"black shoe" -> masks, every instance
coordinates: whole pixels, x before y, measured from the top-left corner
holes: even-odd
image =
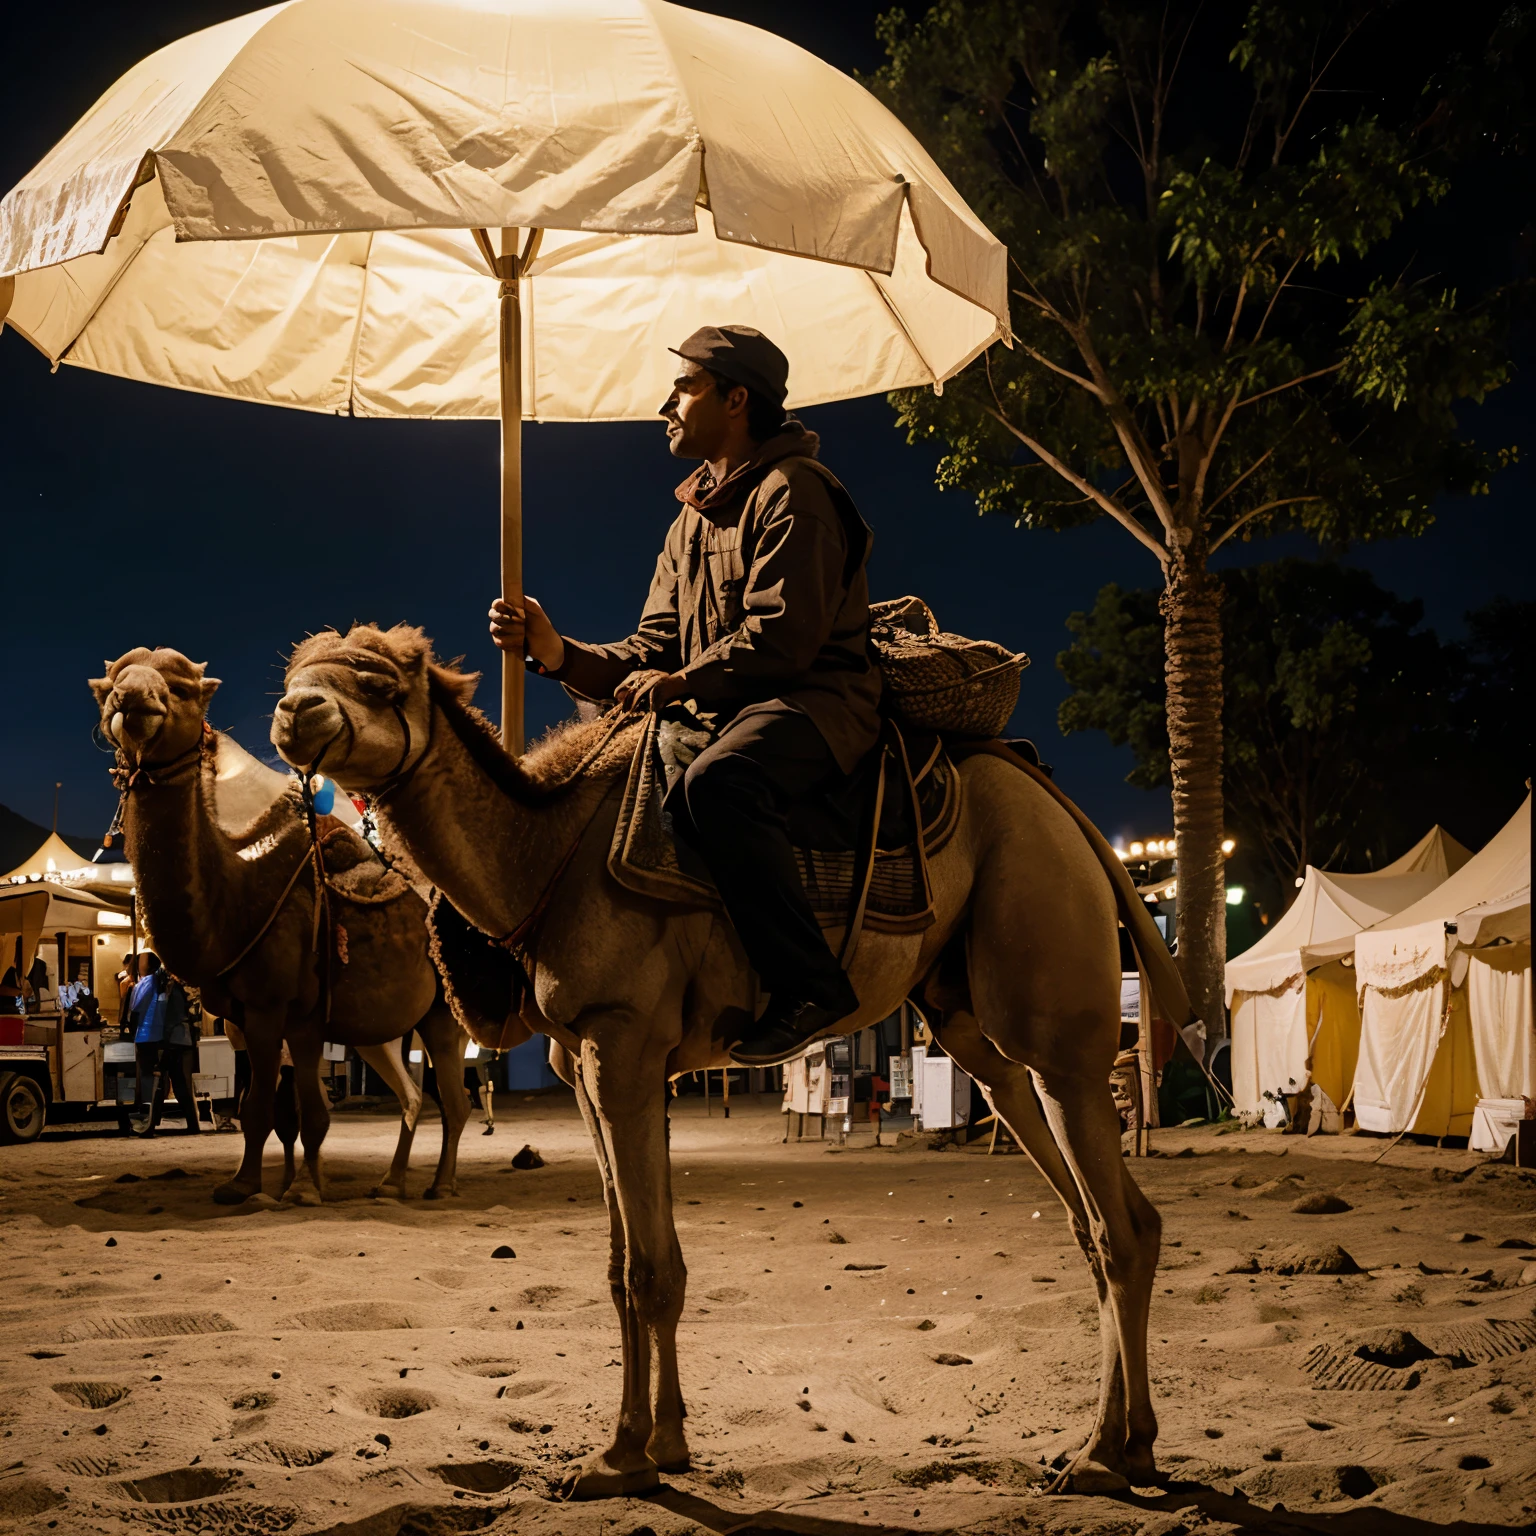
[[[839,1022],[857,1010],[859,1000],[849,987],[846,1000],[832,1006],[787,998],[782,1004],[773,999],[750,1033],[730,1051],[730,1057],[736,1064],[758,1067],[778,1065],[796,1056],[817,1038],[832,1031]]]

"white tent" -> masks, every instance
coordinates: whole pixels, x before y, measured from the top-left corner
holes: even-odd
[[[1308,865],[1299,894],[1289,909],[1252,948],[1226,964],[1226,996],[1231,1011],[1233,1094],[1238,1111],[1259,1112],[1266,1094],[1297,1093],[1315,1079],[1336,1105],[1342,1101],[1352,1078],[1359,1031],[1352,979],[1340,961],[1352,953],[1354,935],[1425,896],[1472,855],[1437,826],[1399,859],[1379,871],[1359,874],[1332,873]]]
[[[1367,875],[1346,877],[1351,879],[1372,878],[1413,873],[1434,873],[1443,879],[1461,869],[1472,857],[1471,851],[1463,846],[1440,826],[1436,825],[1415,845],[1397,860]]]
[[[1469,1135],[1478,1098],[1511,1099],[1536,1095],[1536,1040],[1532,1023],[1530,961],[1531,809],[1529,794],[1519,811],[1482,852],[1417,902],[1355,937],[1355,964],[1362,1014],[1361,1046],[1354,1084],[1355,1113],[1361,1129],[1443,1135]]]
[[[52,874],[89,868],[91,861],[82,857],[69,847],[55,831],[44,842],[32,855],[1,878],[8,879],[15,877]]]

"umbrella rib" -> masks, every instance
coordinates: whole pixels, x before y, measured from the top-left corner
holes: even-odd
[[[358,312],[350,355],[347,388],[348,415],[356,418],[357,362],[365,316],[373,245],[376,233],[369,231],[363,264],[363,273],[358,303]]]
[[[865,269],[865,275],[880,297],[914,354],[929,374],[931,384],[936,387],[941,382],[935,369],[912,335],[899,311],[889,296],[876,280],[876,274]]]
[[[87,313],[66,344],[52,360],[55,367],[69,361],[70,354],[91,324],[107,300],[126,274],[129,268],[150,242],[157,230],[139,242],[132,255],[123,261],[91,305]],[[121,239],[120,235],[112,238]]]

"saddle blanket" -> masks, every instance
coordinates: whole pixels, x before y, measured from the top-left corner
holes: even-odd
[[[888,933],[918,933],[935,921],[926,862],[948,841],[958,820],[960,780],[953,764],[936,740],[915,774],[900,735],[891,726],[844,798],[860,797],[860,806],[807,807],[807,814],[791,816],[791,836],[805,894],[821,926],[845,927],[861,893],[854,888],[862,871],[858,847],[821,845],[857,842],[857,836],[828,836],[829,828],[868,825],[877,772],[885,773],[880,843],[901,841],[877,848],[865,912],[865,929]],[[648,897],[687,905],[719,906],[718,894],[704,866],[691,849],[676,840],[663,802],[670,787],[711,738],[683,716],[652,715],[636,746],[623,791],[608,859],[609,872],[625,887]]]

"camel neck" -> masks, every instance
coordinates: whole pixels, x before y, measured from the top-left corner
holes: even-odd
[[[498,939],[518,931],[526,924],[561,871],[607,789],[607,782],[597,777],[541,801],[521,799],[506,788],[462,738],[463,723],[455,720],[433,699],[430,745],[408,778],[379,802],[382,820],[431,883],[444,891],[455,907],[476,927]]]
[[[170,971],[195,985],[212,984],[211,971],[243,941],[262,891],[277,875],[277,865],[291,866],[289,845],[300,830],[286,798],[276,803],[243,834],[233,838],[218,826],[211,801],[212,762],[219,742],[215,732],[195,758],[157,778],[152,771],[129,792],[124,821],[126,852],[134,870],[140,912],[152,945]]]

